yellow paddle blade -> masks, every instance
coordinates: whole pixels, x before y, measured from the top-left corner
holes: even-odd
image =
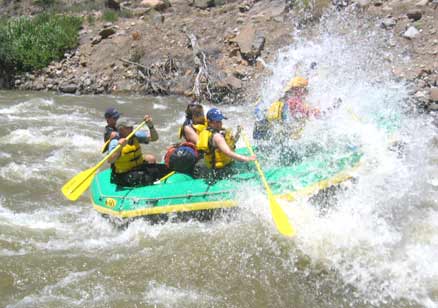
[[[61,190],[65,197],[71,201],[75,201],[87,190],[91,183],[98,169],[117,151],[121,148],[121,145],[119,144],[104,158],[95,166],[80,173],[75,176],[71,179],[63,186]],[[143,121],[125,138],[128,140],[147,122]]]
[[[94,167],[82,172],[78,174],[71,179],[63,186],[61,190],[65,197],[71,201],[75,201],[87,190],[91,183],[95,175],[98,168]]]
[[[269,199],[271,211],[272,216],[275,223],[279,232],[285,236],[292,237],[297,233],[291,224],[287,216],[274,196],[271,194],[269,197]]]
[[[289,237],[295,236],[296,232],[289,220],[286,214],[276,200],[272,193],[269,185],[258,161],[256,159],[254,162],[256,166],[258,173],[267,193],[270,206],[271,214],[278,230],[282,234]],[[242,130],[242,135],[246,145],[251,155],[254,155],[254,152],[252,148],[248,138],[246,135],[245,131]]]

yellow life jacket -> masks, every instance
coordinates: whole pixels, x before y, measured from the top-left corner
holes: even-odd
[[[140,165],[144,162],[140,144],[137,138],[133,137],[132,141],[124,146],[121,151],[119,158],[115,161],[114,165],[116,173],[122,173],[127,172]]]
[[[192,125],[192,126],[195,130],[198,135],[204,130],[208,127],[207,126],[206,124],[196,124]]]
[[[268,121],[278,121],[282,120],[282,115],[283,111],[284,103],[280,101],[275,101],[277,102],[272,103],[269,107],[266,114],[266,119],[267,117]]]
[[[228,146],[233,150],[235,149],[235,142],[234,137],[231,129],[224,129],[220,131],[213,130],[213,129],[208,128],[200,132],[199,140],[196,146],[198,150],[204,152],[204,159],[206,164],[208,168],[213,169],[220,169],[230,164],[234,160],[226,155],[220,150],[213,145],[213,137],[214,133],[220,133],[223,135]]]
[[[191,124],[190,126],[195,130],[198,135],[204,130],[207,128],[207,122],[203,123],[205,124]],[[186,125],[183,124],[179,129],[178,136],[180,139],[184,137],[185,138],[184,134],[184,130],[183,130]]]

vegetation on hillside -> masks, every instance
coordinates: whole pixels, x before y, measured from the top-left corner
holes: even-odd
[[[82,18],[72,16],[58,15],[51,13],[45,13],[32,17],[24,17],[12,18],[0,21],[0,72],[11,74],[15,72],[25,72],[46,67],[51,61],[61,59],[65,52],[77,46],[79,38],[79,30],[82,24]]]

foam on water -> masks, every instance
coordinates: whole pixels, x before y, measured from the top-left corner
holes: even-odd
[[[256,303],[284,306],[293,286],[304,285],[310,288],[302,297],[311,297],[315,286],[327,285],[342,303],[349,306],[372,305],[436,307],[438,302],[438,271],[436,259],[438,248],[438,226],[436,161],[437,157],[436,131],[428,117],[409,113],[408,85],[395,81],[389,73],[385,44],[390,38],[372,22],[334,15],[326,17],[320,34],[309,42],[304,32],[297,33],[295,44],[280,52],[278,61],[268,65],[273,72],[260,93],[261,101],[266,105],[280,97],[286,83],[295,74],[308,76],[310,83],[309,102],[324,110],[340,97],[342,105],[326,117],[307,122],[301,140],[290,143],[298,149],[314,142],[326,147],[349,145],[365,152],[360,167],[354,171],[355,180],[342,184],[328,206],[303,197],[293,202],[279,200],[298,232],[293,240],[282,238],[276,230],[263,186],[245,187],[237,197],[242,210],[232,218],[205,223],[195,222],[153,225],[140,220],[118,229],[95,212],[85,197],[73,205],[62,198],[59,188],[72,176],[94,165],[101,159],[102,110],[76,103],[61,103],[53,99],[36,98],[0,106],[0,160],[7,162],[0,168],[0,180],[5,187],[17,189],[19,195],[28,193],[39,196],[40,200],[22,200],[16,195],[0,193],[0,255],[7,262],[14,262],[17,279],[29,279],[37,287],[15,298],[14,291],[25,290],[23,281],[14,281],[19,287],[6,294],[11,307],[44,306],[105,306],[130,304],[166,306],[243,306]],[[254,116],[248,112],[249,107],[220,106],[229,119],[224,124],[230,128],[242,123],[249,136]],[[178,112],[170,122],[157,123],[162,148],[176,140],[176,132],[184,118],[184,112]],[[170,110],[163,98],[153,102],[153,109]],[[241,296],[266,294],[267,299],[239,301]],[[116,105],[136,104],[117,98]],[[306,258],[310,260],[304,267],[297,264]],[[390,148],[394,140],[398,141],[399,149]],[[312,305],[319,308],[322,304],[316,298]],[[396,123],[395,128],[384,126],[387,122]],[[322,269],[332,275],[319,275]],[[312,276],[318,279],[313,285]],[[204,106],[206,112],[212,106]]]
[[[184,289],[164,285],[160,284],[155,281],[150,281],[145,292],[144,297],[145,302],[151,305],[159,305],[164,307],[187,306],[195,307],[210,306],[216,302],[221,302],[214,297],[204,293],[204,292],[191,289],[184,290]]]
[[[436,307],[438,302],[436,282],[438,278],[437,266],[426,266],[432,262],[437,248],[437,223],[432,223],[438,215],[436,190],[431,189],[427,182],[436,166],[432,168],[430,157],[434,150],[433,140],[436,130],[426,116],[411,114],[408,110],[408,85],[396,81],[391,77],[389,68],[385,60],[385,42],[390,38],[371,22],[353,18],[347,19],[335,14],[326,18],[322,25],[319,36],[310,42],[299,35],[296,43],[280,53],[278,61],[270,66],[274,76],[267,81],[261,96],[265,106],[279,98],[288,80],[295,75],[303,75],[309,78],[310,84],[309,102],[323,110],[338,98],[342,99],[341,107],[326,118],[307,123],[301,141],[316,142],[328,147],[334,142],[348,142],[360,147],[365,154],[362,160],[362,167],[356,172],[357,182],[345,185],[349,188],[337,194],[337,203],[322,215],[319,207],[305,201],[287,204],[285,208],[298,229],[297,246],[314,261],[336,271],[346,286],[351,286],[361,295],[357,302],[368,302],[377,305],[404,300],[429,307]],[[395,139],[399,147],[391,148]],[[349,31],[342,31],[342,27],[353,29]]]

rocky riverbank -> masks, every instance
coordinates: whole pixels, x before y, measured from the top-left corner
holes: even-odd
[[[334,4],[322,0],[306,5],[297,1],[269,0],[224,1],[220,0],[144,0],[119,2],[107,1],[114,9],[124,11],[127,16],[111,23],[102,21],[102,11],[82,12],[85,22],[80,35],[80,46],[59,62],[53,63],[42,71],[15,77],[14,87],[25,90],[56,91],[65,93],[86,94],[110,94],[130,93],[160,95],[176,94],[199,97],[217,103],[239,102],[250,96],[270,72],[265,64],[274,60],[279,49],[292,43],[293,26],[315,23],[326,8],[335,5],[341,10],[354,7],[360,15],[374,16],[385,30],[393,33],[387,47],[392,55],[387,57],[395,77],[412,82],[412,96],[421,108],[430,111],[438,111],[438,4],[437,0],[388,1],[377,0],[338,1]],[[399,61],[400,57],[409,61]]]

